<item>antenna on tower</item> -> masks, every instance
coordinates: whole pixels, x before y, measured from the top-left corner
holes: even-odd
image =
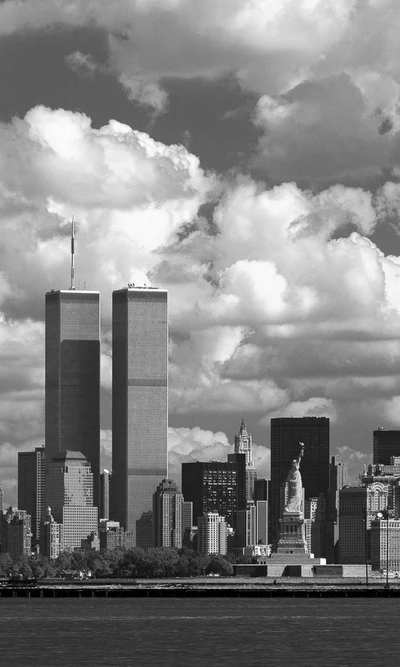
[[[75,290],[75,265],[74,256],[75,252],[74,248],[75,234],[75,223],[74,218],[72,215],[71,230],[71,281],[70,288],[71,290]]]

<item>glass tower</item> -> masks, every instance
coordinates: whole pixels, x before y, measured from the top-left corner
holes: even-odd
[[[168,409],[167,381],[168,337],[167,291],[155,288],[142,288],[130,286],[113,292],[112,338],[113,352],[112,391],[113,398],[112,411],[112,467],[113,477],[111,493],[111,517],[136,536],[136,522],[143,513],[151,510],[153,494],[161,479],[167,478],[167,443]]]

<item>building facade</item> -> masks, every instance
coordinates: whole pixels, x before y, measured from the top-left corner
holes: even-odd
[[[391,457],[400,457],[400,429],[388,429],[381,427],[373,431],[373,464],[380,464],[389,465]]]
[[[324,555],[328,563],[339,563],[339,525],[340,521],[339,510],[339,493],[341,489],[348,485],[348,468],[341,460],[340,455],[332,456],[329,468],[329,489],[326,500],[325,544],[325,550]]]
[[[62,451],[68,450],[82,452],[90,463],[93,475],[94,491],[94,504],[98,507],[99,499],[100,427],[100,292],[71,290],[53,290],[45,295],[45,433],[46,470],[48,470],[52,458]]]
[[[7,511],[0,516],[0,540],[2,553],[9,553],[12,559],[16,559],[24,555],[30,556],[32,551],[31,544],[32,535],[31,530],[31,516],[24,510],[20,510],[14,507],[9,507]]]
[[[100,475],[100,492],[99,511],[99,515],[101,519],[110,519],[110,489],[112,481],[112,472],[105,468]]]
[[[235,437],[234,452],[236,454],[244,454],[245,458],[246,472],[246,500],[251,502],[254,498],[254,488],[257,477],[257,472],[253,462],[252,440],[252,436],[247,430],[244,419],[242,419],[239,432]]]
[[[387,508],[388,500],[388,486],[379,482],[374,482],[368,486],[354,487],[344,487],[339,493],[339,515],[340,519],[339,530],[339,562],[343,564],[363,564],[370,560],[370,532],[371,522],[377,513]]]
[[[51,513],[51,509],[47,508],[40,526],[40,554],[52,560],[57,559],[63,549],[63,526],[55,521]]]
[[[39,545],[40,535],[40,524],[45,513],[46,505],[45,484],[46,478],[45,451],[44,447],[38,447],[32,452],[18,452],[18,507],[26,511],[31,517],[32,542],[33,546]]]
[[[136,522],[144,512],[151,510],[153,492],[160,480],[167,477],[167,438],[168,416],[167,362],[168,354],[168,328],[167,291],[161,289],[130,287],[113,292],[113,314],[112,318],[113,352],[112,388],[113,396],[112,415],[113,447],[112,456],[113,479],[111,499],[111,517],[120,522],[121,526],[136,533]]]
[[[236,528],[236,515],[239,510],[246,509],[245,480],[245,454],[233,454],[228,456],[228,462],[211,461],[203,462],[191,462],[182,464],[182,492],[185,500],[193,503],[193,524],[198,526],[198,518],[208,513],[217,513],[221,516],[225,517],[226,521],[232,528]]]
[[[227,531],[225,518],[216,513],[209,512],[198,518],[198,551],[206,555],[215,554],[225,555],[227,552]]]
[[[57,523],[62,524],[63,530],[63,549],[72,551],[81,547],[81,541],[86,539],[91,533],[98,534],[98,508],[93,505],[93,475],[90,464],[82,453],[78,452],[64,451],[53,457],[48,470],[47,481],[47,496],[52,515]]]
[[[299,442],[305,443],[305,452],[301,462],[301,469],[302,483],[305,490],[305,498],[316,497],[323,493],[327,493],[329,486],[329,452],[330,440],[329,419],[325,417],[282,417],[271,419],[271,479],[269,487],[269,510],[270,514],[269,527],[270,540],[276,543],[279,536],[279,521],[282,509],[280,504],[281,492],[281,487],[285,482],[293,459],[298,457]]]
[[[400,520],[390,518],[386,519],[376,518],[371,523],[371,566],[373,570],[386,571],[387,568],[389,572],[400,572]]]
[[[163,479],[158,486],[153,496],[154,545],[156,547],[170,547],[181,548],[183,535],[183,496],[180,492],[176,484],[173,480]]]

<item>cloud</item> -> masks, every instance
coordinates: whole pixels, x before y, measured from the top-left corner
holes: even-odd
[[[93,58],[90,54],[85,54],[79,51],[74,51],[66,56],[65,59],[66,62],[69,67],[79,75],[92,77],[98,69],[98,66],[95,62]]]

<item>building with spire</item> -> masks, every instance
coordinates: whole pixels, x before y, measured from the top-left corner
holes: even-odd
[[[61,452],[69,450],[82,452],[89,462],[92,470],[94,487],[94,503],[98,508],[99,500],[100,446],[100,296],[99,291],[75,290],[74,238],[74,224],[71,242],[71,280],[69,290],[52,290],[45,295],[45,438],[46,472],[48,472],[52,458]]]
[[[246,500],[251,502],[254,498],[254,488],[257,477],[257,473],[254,464],[252,446],[252,436],[247,430],[244,419],[242,419],[239,432],[235,437],[235,441],[234,450],[235,454],[245,454],[246,474]]]

